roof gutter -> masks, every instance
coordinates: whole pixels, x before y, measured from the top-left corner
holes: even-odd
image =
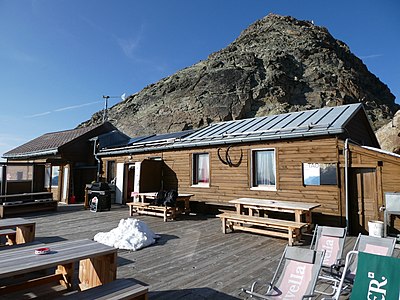
[[[349,144],[349,139],[348,137],[345,141],[344,147],[344,151],[345,169],[344,167],[345,175],[344,173],[345,181],[345,212],[346,224],[347,232],[349,232],[349,201],[348,182],[348,157],[349,147],[348,142]]]
[[[94,137],[94,138],[89,139],[89,141],[93,142],[93,153],[95,160],[96,158],[97,164],[97,172],[96,181],[98,182],[100,178],[101,164],[101,159],[99,159],[98,154],[96,151],[98,143],[98,137]]]

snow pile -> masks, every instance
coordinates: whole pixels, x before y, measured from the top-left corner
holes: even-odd
[[[103,232],[97,233],[94,237],[95,241],[106,245],[121,249],[132,250],[137,250],[145,247],[155,243],[155,239],[159,238],[147,225],[145,222],[135,219],[130,218],[126,219],[121,219],[117,228],[115,228],[108,232]]]

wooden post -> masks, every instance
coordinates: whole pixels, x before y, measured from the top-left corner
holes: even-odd
[[[34,240],[35,234],[35,224],[31,224],[29,225],[24,225],[16,226],[16,244],[21,244],[31,242]]]
[[[57,274],[61,274],[63,278],[60,280],[60,284],[69,289],[70,288],[72,288],[73,284],[74,264],[75,263],[68,263],[70,264],[60,265],[58,266],[55,272]]]
[[[292,228],[288,228],[288,238],[289,242],[288,240],[288,245],[291,246],[293,245],[293,232]]]
[[[222,231],[225,235],[226,233],[226,218],[225,217],[221,217],[222,225]]]
[[[117,261],[117,251],[110,254],[87,259],[80,261],[79,272],[80,288],[82,290],[100,285],[111,282],[116,279]]]

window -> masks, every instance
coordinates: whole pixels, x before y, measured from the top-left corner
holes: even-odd
[[[207,153],[202,153],[198,154],[193,154],[193,185],[206,186],[207,186],[208,188],[210,179],[209,172],[209,154]]]
[[[23,180],[24,174],[25,173],[21,171],[17,171],[16,175],[17,179],[15,179],[19,181]]]
[[[116,175],[115,161],[107,161],[107,182],[110,183],[115,179]]]
[[[52,170],[51,185],[53,187],[58,187],[59,179],[59,166],[52,166]]]
[[[252,188],[269,189],[276,189],[276,173],[275,150],[273,149],[265,149],[261,150],[256,150],[252,151]]]
[[[336,163],[303,163],[303,185],[337,185],[337,167]]]
[[[24,166],[20,165],[22,166],[8,166],[7,169],[7,180],[10,181],[30,181],[32,180],[33,172],[33,166],[29,165]]]
[[[51,165],[47,164],[45,166],[45,172],[44,187],[47,189],[51,187]]]

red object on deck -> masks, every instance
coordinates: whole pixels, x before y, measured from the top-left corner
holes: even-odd
[[[74,195],[72,195],[71,197],[70,195],[69,204],[75,204],[76,203],[75,199],[76,200]]]

